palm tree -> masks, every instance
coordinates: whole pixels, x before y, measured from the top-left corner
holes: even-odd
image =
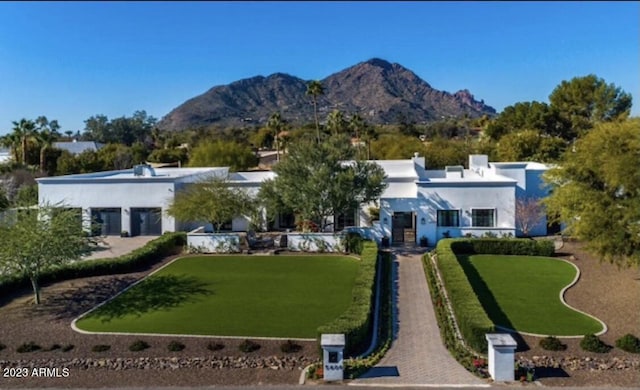
[[[27,153],[28,143],[29,139],[33,137],[35,133],[35,121],[29,120],[23,118],[18,122],[14,121],[12,122],[14,126],[12,135],[15,140],[20,140],[21,161],[23,165],[27,165]]]
[[[362,129],[364,125],[364,121],[360,115],[356,113],[351,116],[349,123],[349,128],[354,132],[355,136],[358,140],[359,142],[359,133],[361,129]]]
[[[335,135],[341,133],[345,126],[345,122],[344,115],[341,111],[337,110],[333,110],[327,117],[327,126],[331,131]]]
[[[320,136],[319,123],[317,111],[317,97],[324,94],[324,89],[320,81],[315,80],[308,82],[307,87],[306,94],[311,96],[314,108],[315,125],[317,132],[317,142],[320,143]]]
[[[269,118],[266,125],[268,129],[274,131],[275,137],[274,135],[274,140],[276,147],[276,161],[280,160],[279,146],[279,142],[278,135],[282,129],[283,123],[280,112],[274,112]]]
[[[58,139],[60,135],[58,131],[60,127],[57,120],[48,121],[45,116],[41,116],[36,119],[37,129],[34,135],[40,145],[40,156],[39,160],[41,173],[45,171],[45,152],[51,146],[54,141]]]

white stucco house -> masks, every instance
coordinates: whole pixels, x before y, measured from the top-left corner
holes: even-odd
[[[387,235],[392,243],[419,242],[421,237],[426,237],[430,245],[445,237],[456,237],[470,234],[480,236],[488,232],[498,235],[517,235],[515,205],[518,198],[541,198],[547,194],[540,175],[549,168],[543,164],[528,162],[490,163],[486,155],[469,155],[469,169],[460,166],[448,167],[444,170],[429,170],[425,165],[425,158],[416,156],[403,160],[375,160],[386,172],[388,186],[380,198],[380,220],[372,225],[378,237]],[[38,179],[40,205],[62,203],[70,207],[81,209],[84,223],[89,226],[92,219],[99,223],[101,234],[116,235],[126,231],[133,235],[158,235],[165,232],[197,228],[198,222],[176,221],[165,213],[175,194],[189,184],[211,176],[224,177],[233,185],[243,188],[251,195],[257,194],[263,181],[275,177],[272,171],[230,172],[227,167],[209,168],[152,168],[148,166],[138,166],[133,169],[42,178]],[[354,210],[353,215],[336,217],[334,226],[338,231],[348,226],[371,227],[367,204],[360,210]],[[240,215],[225,227],[229,231],[244,231],[248,229],[248,220]],[[294,224],[293,216],[281,215],[271,227],[277,229],[292,229]],[[544,217],[531,232],[532,236],[547,234],[547,224]]]

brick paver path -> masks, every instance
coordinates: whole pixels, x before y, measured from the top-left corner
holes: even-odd
[[[406,385],[484,385],[488,386],[486,382],[474,376],[457,363],[442,344],[421,260],[422,252],[402,249],[395,252],[394,273],[396,303],[395,310],[396,338],[387,354],[379,363],[360,378],[352,381],[350,385],[387,385],[395,387]]]

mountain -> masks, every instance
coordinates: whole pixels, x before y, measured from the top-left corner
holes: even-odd
[[[453,94],[435,89],[408,69],[398,64],[379,59],[370,59],[331,75],[321,81],[325,92],[318,100],[318,111],[321,122],[333,109],[339,109],[347,115],[358,113],[369,123],[378,124],[405,122],[428,123],[447,117],[495,115],[495,109],[478,100],[466,89]],[[276,73],[267,77],[259,76],[240,80],[227,85],[215,86],[203,94],[190,99],[171,111],[157,124],[161,129],[178,130],[216,125],[225,126],[242,126],[265,123],[272,113],[279,111],[284,119],[294,124],[312,123],[314,119],[312,101],[306,94],[307,81],[284,73]]]

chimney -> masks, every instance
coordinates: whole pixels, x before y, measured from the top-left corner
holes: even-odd
[[[426,169],[425,162],[425,158],[423,157],[419,157],[419,152],[414,152],[414,156],[412,158],[413,163],[414,161],[414,165],[416,165],[422,168],[422,169]]]

